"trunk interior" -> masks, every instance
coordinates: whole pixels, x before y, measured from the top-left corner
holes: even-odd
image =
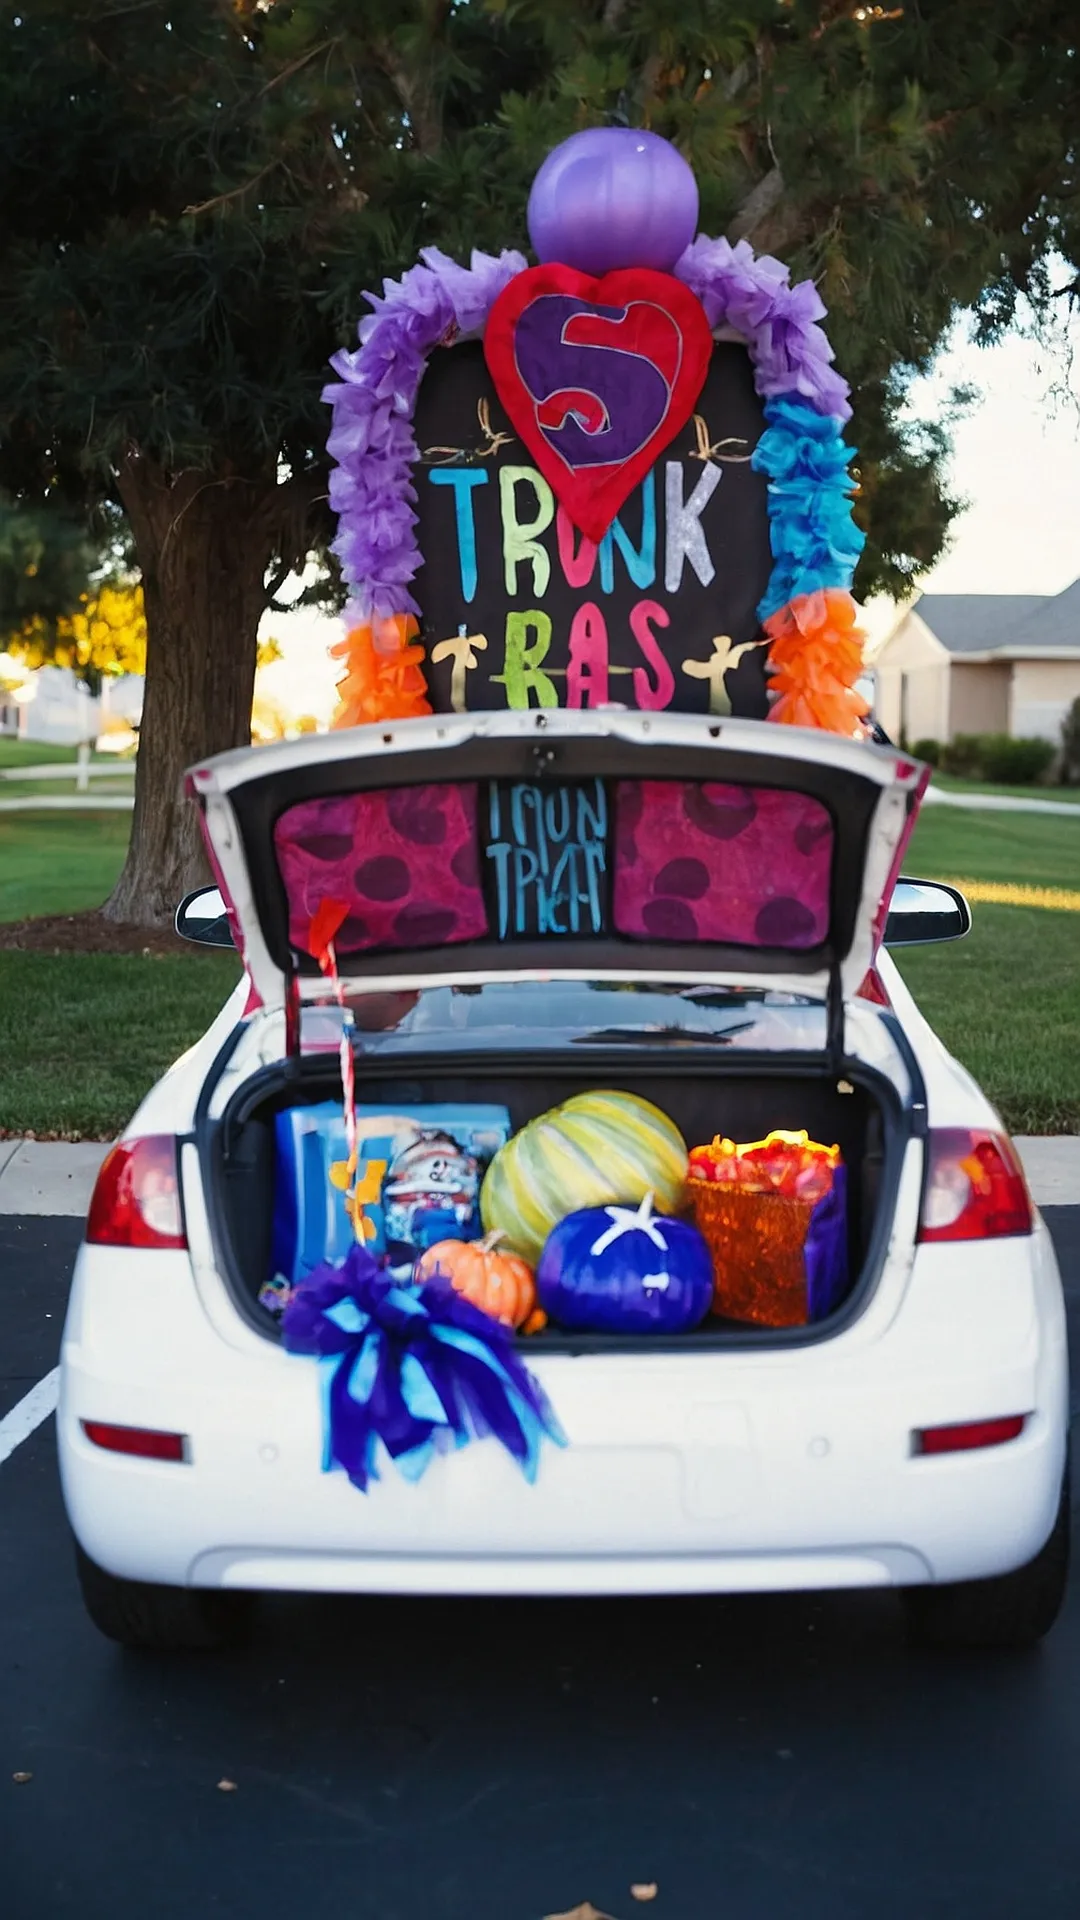
[[[357,1099],[410,1106],[431,1102],[494,1103],[508,1108],[514,1130],[575,1094],[606,1087],[642,1096],[669,1115],[691,1147],[721,1134],[743,1141],[761,1140],[771,1129],[806,1130],[815,1141],[839,1145],[848,1173],[848,1262],[851,1284],[844,1302],[830,1317],[805,1327],[774,1329],[709,1318],[694,1334],[618,1336],[547,1331],[529,1338],[530,1347],[579,1351],[646,1350],[671,1344],[799,1344],[834,1332],[851,1319],[872,1287],[884,1255],[904,1144],[898,1102],[889,1083],[848,1063],[840,1080],[820,1062],[730,1065],[686,1055],[679,1063],[576,1058],[573,1071],[559,1070],[551,1058],[484,1055],[472,1064],[462,1057],[358,1064]],[[289,1076],[285,1067],[265,1069],[240,1090],[202,1147],[220,1264],[241,1312],[270,1337],[278,1335],[275,1320],[256,1300],[271,1263],[271,1226],[276,1182],[275,1115],[282,1108],[341,1098],[336,1058],[305,1062]]]

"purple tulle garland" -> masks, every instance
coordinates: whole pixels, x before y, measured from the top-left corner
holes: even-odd
[[[817,324],[828,312],[811,280],[790,285],[790,269],[771,256],[757,257],[749,243],[742,239],[733,248],[727,240],[698,236],[675,266],[675,274],[699,296],[712,328],[730,327],[745,340],[751,353],[756,389],[764,399],[798,394],[822,412],[843,422],[850,418],[849,385],[832,366],[833,352],[823,331]]]
[[[363,1492],[378,1476],[378,1452],[381,1445],[406,1479],[418,1480],[436,1451],[491,1435],[517,1460],[529,1482],[535,1479],[542,1439],[565,1445],[565,1438],[543,1392],[516,1352],[513,1332],[471,1305],[439,1278],[421,1286],[401,1286],[365,1250],[357,1244],[339,1266],[322,1265],[292,1295],[281,1324],[287,1351],[318,1358],[326,1365],[326,1468],[340,1466]]]
[[[436,347],[481,331],[497,294],[527,263],[520,253],[505,250],[498,258],[474,251],[467,269],[434,248],[423,249],[422,262],[397,281],[385,280],[383,295],[367,294],[374,311],[359,323],[360,349],[336,354],[330,363],[341,378],[322,393],[334,413],[327,448],[336,465],[330,477],[329,499],[340,526],[333,546],[352,596],[344,616],[350,626],[420,609],[408,588],[422,561],[415,541],[415,492],[410,475],[417,453],[411,418],[429,353]]]
[[[428,355],[437,346],[482,333],[490,307],[507,282],[528,265],[522,254],[507,250],[496,257],[473,251],[468,269],[431,247],[400,281],[385,280],[383,295],[367,295],[374,310],[359,323],[360,349],[336,354],[331,363],[340,378],[322,393],[334,414],[327,447],[335,464],[328,493],[340,527],[333,547],[352,595],[344,616],[351,627],[401,613],[420,613],[409,586],[422,561],[416,544],[412,469],[417,453],[411,420]],[[839,424],[850,418],[849,387],[832,365],[833,353],[819,322],[827,312],[812,281],[790,284],[789,269],[773,257],[756,255],[749,244],[699,236],[679,259],[674,273],[698,296],[713,330],[730,329],[748,343],[757,391],[769,402],[787,396]],[[778,563],[760,617],[819,583],[848,584],[861,540],[845,507],[839,519],[833,501],[822,498],[822,512],[811,502],[812,524],[797,531],[826,556],[824,571],[791,569],[790,550],[795,534],[774,525],[773,544]],[[780,487],[770,487],[770,516],[779,523],[794,507]],[[770,435],[777,450],[786,428],[782,422]]]

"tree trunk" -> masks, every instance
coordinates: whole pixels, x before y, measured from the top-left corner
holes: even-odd
[[[147,631],[147,662],[131,839],[124,869],[102,912],[109,920],[149,927],[169,925],[182,895],[208,878],[195,808],[182,796],[182,777],[187,766],[208,755],[249,743],[258,625],[266,601],[265,580],[270,563],[281,550],[282,512],[286,491],[271,475],[260,480],[191,471],[172,476],[138,454],[128,457],[119,475],[119,488],[132,530],[142,575]]]

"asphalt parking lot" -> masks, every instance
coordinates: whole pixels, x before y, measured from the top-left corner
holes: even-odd
[[[646,1912],[661,1920],[1014,1920],[1080,1914],[1080,1576],[1060,1625],[1037,1655],[933,1657],[907,1650],[897,1603],[888,1595],[609,1603],[288,1599],[264,1604],[254,1645],[242,1654],[178,1661],[125,1655],[98,1636],[81,1611],[58,1486],[51,1418],[0,1464],[0,1909],[1,1920],[293,1920],[538,1920],[589,1903],[618,1920]],[[0,1218],[0,1418],[54,1365],[78,1220]],[[1073,1343],[1080,1337],[1080,1207],[1047,1209],[1067,1282]]]

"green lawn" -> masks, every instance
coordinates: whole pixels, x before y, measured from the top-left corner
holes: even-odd
[[[174,1059],[206,1029],[239,976],[234,956],[194,949],[173,955],[0,953],[0,1132],[58,1133],[68,1137],[109,1138],[123,1126],[144,1094]],[[107,897],[123,864],[131,816],[119,813],[0,813],[0,922],[94,908]]]
[[[1080,814],[1075,821],[1061,816],[931,807],[923,807],[904,864],[908,874],[930,877],[958,877],[1080,890]],[[1077,940],[1080,949],[1080,921],[1076,922]]]
[[[0,767],[74,761],[76,757],[76,749],[72,747],[0,737]]]
[[[1018,1133],[1080,1132],[1080,914],[1023,906],[974,904],[972,932],[965,941],[934,947],[898,950],[894,956],[922,1010],[950,1050],[965,1063],[1001,1111],[1011,1131]],[[1080,824],[1059,817],[926,808],[921,815],[905,865],[909,874],[1060,887],[1080,892]]]
[[[77,758],[77,749],[73,746],[62,745],[0,737],[0,768],[34,765],[44,765],[52,762],[74,764]],[[94,752],[90,755],[93,762],[115,759],[115,755],[102,754]]]
[[[921,1009],[947,1047],[970,1069],[1014,1133],[1080,1132],[1080,915],[1028,908],[982,904],[973,907],[973,928],[966,940],[937,947],[898,950],[893,955]]]
[[[79,792],[73,778],[21,780],[5,778],[0,783],[0,800],[20,798],[33,800],[48,795],[56,794],[78,799],[82,802],[91,802],[95,796],[120,794],[132,798],[134,791],[133,775],[110,771],[109,775],[95,775],[85,791]]]
[[[110,893],[123,863],[131,825],[129,814],[117,812],[89,813],[0,813],[0,923],[36,916],[75,912],[99,906]],[[0,786],[0,798],[7,785]]]
[[[52,955],[0,950],[0,1132],[58,1134],[68,1137],[109,1138],[119,1131],[154,1080],[209,1026],[239,976],[234,956],[193,948],[191,952],[154,958],[119,954]]]

